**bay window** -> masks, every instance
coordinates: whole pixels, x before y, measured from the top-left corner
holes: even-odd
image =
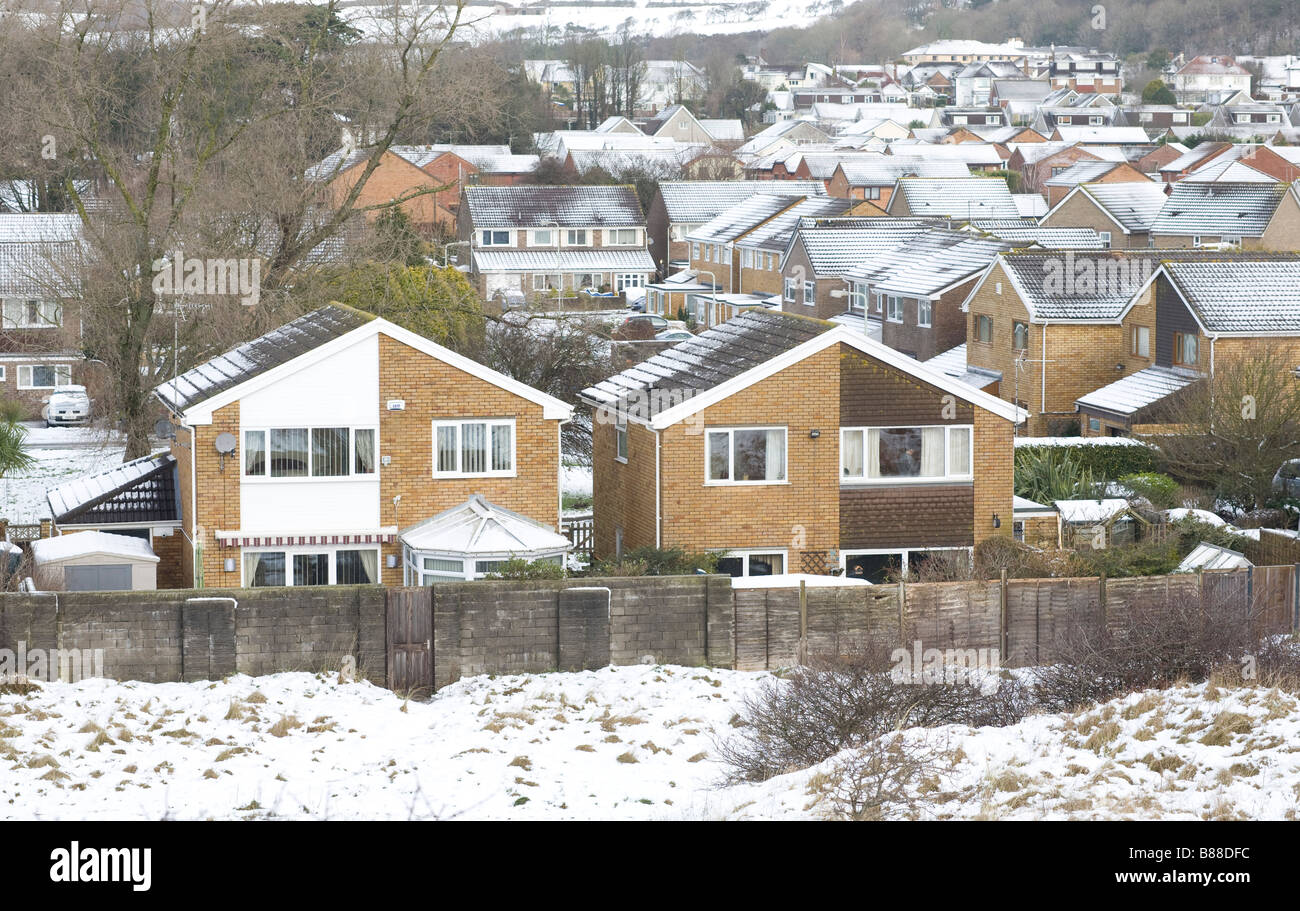
[[[971,445],[972,429],[970,425],[948,426],[886,427],[874,428],[841,428],[841,477],[846,482],[871,482],[970,479],[972,471]]]
[[[497,419],[493,420],[472,420],[434,421],[433,426],[433,477],[496,476],[513,476],[515,472],[515,419]]]
[[[733,428],[708,430],[706,437],[706,484],[755,484],[783,482],[786,478],[786,427],[767,428]]]

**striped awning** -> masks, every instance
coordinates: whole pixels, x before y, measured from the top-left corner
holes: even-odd
[[[380,529],[294,533],[273,533],[236,530],[218,530],[213,534],[223,547],[316,546],[353,545],[392,543],[397,538],[397,528],[393,526]]]

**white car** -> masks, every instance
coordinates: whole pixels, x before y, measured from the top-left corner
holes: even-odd
[[[91,403],[85,387],[78,385],[61,386],[51,394],[42,411],[47,427],[83,423],[90,419]]]

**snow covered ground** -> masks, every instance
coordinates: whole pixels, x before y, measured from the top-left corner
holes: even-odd
[[[572,5],[554,5],[537,1],[518,4],[530,10],[528,14],[508,15],[487,5],[467,7],[462,18],[475,33],[485,36],[523,29],[562,34],[569,24],[611,35],[630,19],[635,33],[660,36],[681,33],[718,34],[766,31],[795,24],[807,24],[842,8],[844,4],[835,0],[750,0],[746,2],[668,2],[664,0],[634,0],[630,2],[591,1]],[[361,5],[344,8],[341,12],[353,25],[368,33],[384,34],[392,26],[385,23],[385,11],[391,20],[391,7]]]
[[[79,477],[107,470],[121,462],[125,446],[120,441],[94,437],[82,428],[56,428],[45,430],[28,437],[28,450],[37,461],[29,469],[14,472],[0,480],[0,516],[17,523],[34,522],[50,514],[46,497],[47,489]],[[66,442],[55,434],[69,434]],[[46,448],[62,446],[73,448]]]
[[[578,673],[469,678],[444,689],[428,702],[413,702],[367,683],[340,684],[335,676],[298,673],[190,684],[116,683],[104,680],[45,685],[38,693],[0,695],[0,816],[13,819],[132,818],[750,819],[819,818],[835,815],[825,785],[834,762],[753,785],[724,786],[715,743],[732,735],[743,698],[771,678],[766,674],[668,666],[633,666]],[[905,734],[947,748],[955,764],[926,796],[919,815],[928,818],[1295,818],[1300,794],[1300,706],[1295,698],[1261,688],[1228,691],[1195,685],[1161,693],[1137,694],[1074,716],[1039,716],[1005,729],[949,727]]]

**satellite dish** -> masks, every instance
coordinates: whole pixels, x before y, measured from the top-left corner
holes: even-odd
[[[174,428],[170,421],[163,419],[159,419],[155,424],[153,429],[155,437],[159,439],[175,439],[175,434]]]
[[[235,436],[228,432],[223,432],[218,434],[214,442],[216,450],[222,455],[230,455],[235,451],[237,442]]]

